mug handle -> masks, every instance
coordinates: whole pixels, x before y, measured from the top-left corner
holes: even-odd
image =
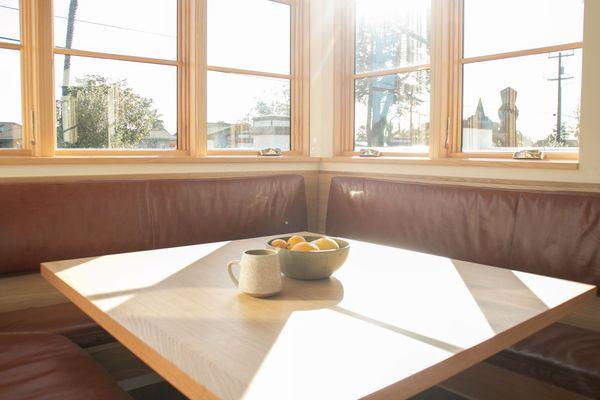
[[[228,272],[231,279],[234,283],[236,287],[239,287],[239,282],[238,280],[233,273],[232,268],[235,265],[240,265],[240,261],[239,260],[236,260],[229,262],[227,265]]]

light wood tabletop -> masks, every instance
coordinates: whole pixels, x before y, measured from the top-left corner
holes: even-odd
[[[65,261],[42,263],[43,276],[134,353],[191,399],[306,399],[407,398],[479,362],[556,321],[596,294],[593,286],[476,264],[352,240],[348,261],[331,279],[320,281],[300,281],[284,278],[282,292],[273,298],[259,299],[240,294],[227,276],[226,262],[238,258],[245,249],[265,248],[267,237]]]

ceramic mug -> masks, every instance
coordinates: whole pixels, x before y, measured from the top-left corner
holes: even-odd
[[[274,250],[263,249],[259,250],[249,250],[244,252],[240,261],[236,260],[232,261],[227,264],[228,271],[231,279],[241,292],[256,297],[266,297],[271,296],[281,291],[282,285],[281,273],[278,253]],[[235,264],[240,266],[239,282],[233,273],[232,268]]]

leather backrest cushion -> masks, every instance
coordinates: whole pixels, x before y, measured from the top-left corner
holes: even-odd
[[[600,195],[593,193],[552,193],[526,192],[520,194],[516,217],[516,223],[511,255],[510,265],[514,268],[530,272],[594,284],[600,288]]]
[[[593,194],[552,193],[434,184],[410,183],[351,177],[334,177],[331,183],[326,225],[328,234],[355,238],[463,260],[596,284],[600,284],[600,196]]]
[[[149,204],[154,230],[155,246],[159,248],[190,244],[229,240],[307,230],[307,213],[304,181],[302,176],[275,176],[267,178],[258,178],[203,181],[189,181],[184,184],[172,181],[164,181],[152,186],[149,191]]]
[[[428,253],[477,262],[496,265],[508,263],[516,200],[507,196],[495,196],[491,191],[481,191],[477,189],[397,182],[357,178],[334,177],[331,184],[327,218],[327,232],[332,235],[354,237]]]
[[[306,230],[306,202],[303,176],[295,175],[272,176],[228,179],[152,180],[136,180],[54,183],[0,183],[0,274],[37,271],[41,262],[85,257],[182,245]]]

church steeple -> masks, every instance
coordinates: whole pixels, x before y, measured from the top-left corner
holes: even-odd
[[[483,105],[482,100],[483,99],[479,98],[478,104],[475,115],[482,119],[485,117],[485,113]]]

